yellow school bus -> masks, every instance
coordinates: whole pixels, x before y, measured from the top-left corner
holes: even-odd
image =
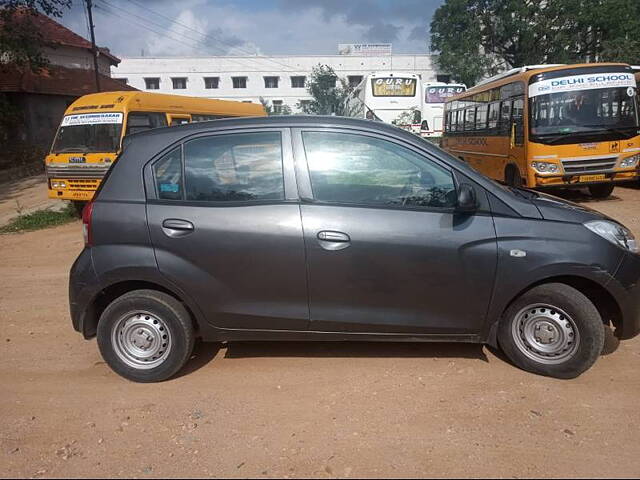
[[[267,115],[262,105],[257,104],[134,91],[120,91],[85,95],[71,104],[66,111],[58,130],[50,151],[45,160],[49,197],[74,201],[78,207],[90,200],[108,170],[117,157],[125,135],[152,128],[230,117],[253,116]]]
[[[445,128],[442,147],[450,153],[462,159],[487,176],[514,186],[546,188],[588,187],[592,196],[602,198],[611,194],[615,184],[636,179],[640,153],[640,132],[635,77],[628,64],[602,63],[595,64],[531,66],[514,69],[486,80],[464,93],[448,99],[445,105]]]

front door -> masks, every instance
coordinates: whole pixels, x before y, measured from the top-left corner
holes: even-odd
[[[192,295],[210,322],[216,327],[232,329],[281,329],[304,330],[308,327],[308,307],[305,258],[300,215],[294,184],[289,130],[275,130],[228,133],[202,136],[186,141],[151,165],[156,199],[147,201],[148,222],[159,268],[170,280]]]
[[[476,334],[483,325],[492,289],[496,265],[496,240],[492,217],[487,214],[455,214],[456,192],[454,177],[448,168],[412,149],[383,137],[337,131],[301,131],[296,133],[296,162],[302,197],[308,197],[301,207],[308,267],[311,330],[375,332],[381,333]]]

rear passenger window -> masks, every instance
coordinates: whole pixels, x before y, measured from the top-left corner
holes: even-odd
[[[153,169],[158,199],[178,200],[182,199],[182,194],[183,190],[182,183],[182,175],[181,154],[179,146],[167,154],[154,164]]]
[[[279,133],[266,132],[264,133],[232,134],[201,138],[187,142],[184,146],[184,153],[186,184],[186,199],[193,201],[209,201],[222,202],[284,200],[284,188],[281,139]]]

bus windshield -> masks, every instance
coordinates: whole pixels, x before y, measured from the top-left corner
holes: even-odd
[[[465,91],[465,86],[428,86],[425,91],[425,103],[444,103],[446,99],[459,94]]]
[[[375,78],[371,80],[372,84],[372,92],[374,97],[414,97],[416,93],[417,78],[407,78],[389,77],[387,78]]]
[[[62,122],[53,145],[52,153],[69,153],[116,152],[119,147],[122,128],[122,122],[123,114],[118,112],[108,113],[66,115]]]
[[[638,126],[638,115],[636,105],[636,94],[635,81],[626,84],[616,83],[620,86],[588,88],[577,89],[566,86],[555,92],[547,86],[539,88],[536,82],[530,86],[530,128],[532,136],[543,139],[550,137],[585,133],[590,134],[606,133],[614,131],[633,136]],[[550,93],[542,93],[550,90]]]

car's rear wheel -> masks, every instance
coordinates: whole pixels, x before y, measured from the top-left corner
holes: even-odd
[[[614,185],[610,183],[604,183],[602,184],[598,184],[588,185],[588,189],[592,197],[601,199],[606,198],[610,196],[614,189]]]
[[[110,303],[101,315],[98,325],[97,338],[101,353],[106,362],[115,372],[128,379],[138,382],[155,382],[165,380],[176,374],[185,364],[191,355],[194,343],[194,334],[191,319],[185,307],[172,296],[155,290],[136,290],[123,295]]]
[[[577,290],[567,285],[559,283],[550,283],[541,285],[530,290],[517,299],[507,308],[499,325],[498,338],[501,348],[514,364],[525,370],[540,374],[558,378],[575,378],[592,366],[599,356],[604,345],[604,325],[596,308],[590,300]]]

